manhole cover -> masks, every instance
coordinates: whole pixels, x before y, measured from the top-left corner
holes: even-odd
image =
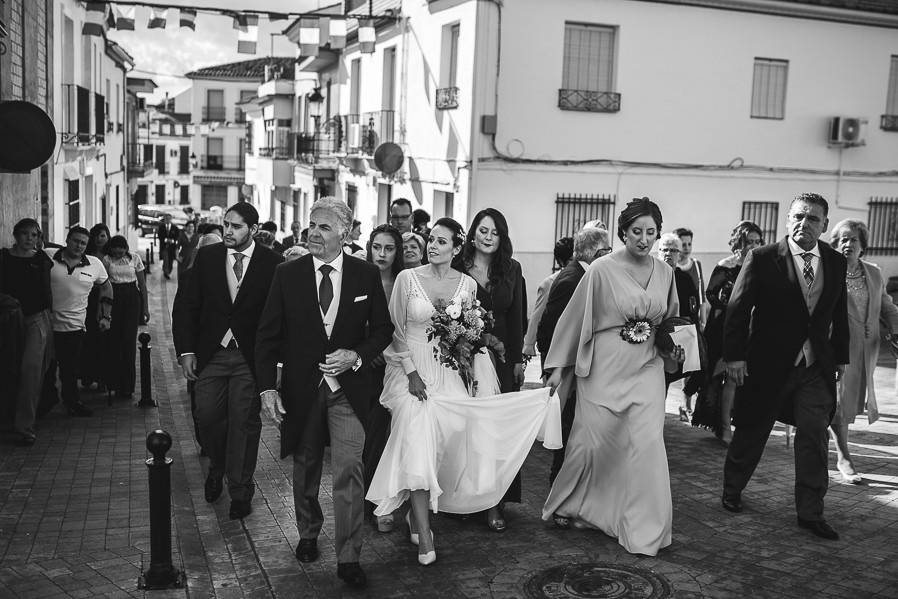
[[[534,599],[564,599],[568,598],[611,599],[662,599],[671,596],[671,585],[662,577],[648,570],[632,566],[600,563],[584,563],[558,566],[541,571],[526,581],[524,589],[527,596]]]

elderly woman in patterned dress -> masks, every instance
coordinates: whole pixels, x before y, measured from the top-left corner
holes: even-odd
[[[866,408],[869,424],[875,422],[879,416],[873,382],[873,372],[877,362],[880,340],[880,320],[888,326],[892,335],[898,333],[898,309],[886,291],[881,270],[874,264],[861,260],[866,251],[868,242],[868,228],[861,220],[847,219],[835,224],[831,234],[831,246],[845,256],[847,263],[846,283],[848,294],[848,317],[850,333],[850,361],[838,386],[836,413],[831,424],[831,429],[836,441],[838,460],[837,465],[845,483],[861,484],[861,475],[855,470],[848,447],[848,428]]]

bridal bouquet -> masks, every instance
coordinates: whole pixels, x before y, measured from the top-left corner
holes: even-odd
[[[502,342],[494,335],[490,333],[494,323],[493,314],[482,307],[479,300],[455,297],[448,304],[443,301],[438,302],[427,332],[429,342],[436,339],[437,343],[433,350],[434,356],[442,365],[458,371],[472,396],[476,390],[476,382],[473,377],[475,356],[485,348],[492,350],[498,359],[504,362],[505,351]]]

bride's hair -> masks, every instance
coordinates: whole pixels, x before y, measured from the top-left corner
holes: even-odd
[[[442,226],[448,229],[452,232],[453,247],[458,247],[463,245],[465,240],[465,234],[462,225],[451,217],[441,217],[435,222],[431,228],[431,231],[438,226]]]

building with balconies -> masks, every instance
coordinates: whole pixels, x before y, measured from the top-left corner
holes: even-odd
[[[88,227],[104,221],[113,233],[123,231],[129,223],[130,205],[128,198],[126,149],[126,74],[134,65],[134,60],[122,47],[101,35],[90,35],[84,32],[85,10],[83,3],[72,0],[64,0],[54,4],[52,45],[50,50],[54,87],[52,115],[59,137],[59,150],[54,160],[48,218],[48,238],[57,240],[64,238],[66,229],[77,224]]]
[[[804,191],[820,192],[831,204],[830,222],[853,216],[868,221],[871,232],[870,254],[890,274],[898,274],[898,131],[898,5],[872,0],[606,0],[479,2],[474,0],[388,1],[373,2],[376,27],[374,52],[362,52],[351,20],[347,45],[341,50],[322,49],[300,59],[299,72],[315,74],[321,100],[318,120],[300,119],[297,131],[298,165],[294,186],[337,195],[353,205],[365,228],[386,220],[387,202],[401,194],[437,217],[447,214],[466,224],[481,208],[494,207],[505,213],[526,279],[535,284],[551,269],[553,242],[596,217],[612,225],[629,198],[649,196],[662,206],[665,230],[683,226],[695,230],[695,254],[709,265],[728,254],[729,231],[743,218],[757,221],[769,242],[785,235],[785,218],[791,198]],[[386,176],[373,164],[371,150],[392,137],[406,157],[400,171]],[[298,21],[284,32],[298,44],[304,23]],[[297,86],[301,106],[313,96]],[[355,11],[367,15],[368,2]]]
[[[177,202],[173,196],[170,203],[179,203],[184,200],[196,209],[207,210],[213,206],[225,207],[241,199],[253,199],[251,190],[244,189],[247,147],[247,118],[241,104],[256,95],[258,85],[264,81],[267,68],[273,68],[281,73],[284,78],[292,78],[294,59],[277,57],[242,61],[197,69],[184,75],[191,80],[191,86],[171,100],[172,114],[185,115],[189,145],[188,163],[190,169],[189,192],[178,192]],[[180,141],[176,157],[169,148],[170,158],[180,159]]]
[[[165,110],[174,106],[164,102],[156,106],[142,111],[142,118],[138,121],[139,143],[134,147],[135,157],[135,170],[141,170],[141,175],[135,178],[135,204],[190,205],[191,174],[192,168],[198,167],[197,156],[191,152],[193,132],[189,114]]]

